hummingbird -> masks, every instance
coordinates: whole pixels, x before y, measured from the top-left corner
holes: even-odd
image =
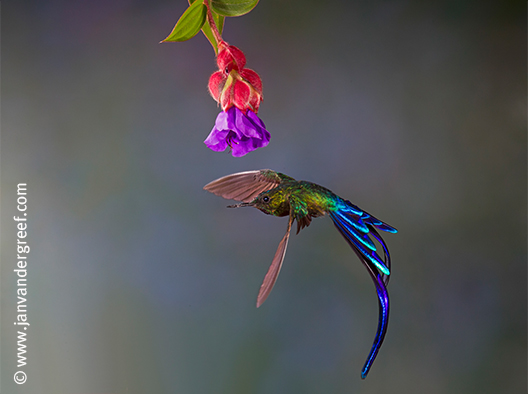
[[[211,182],[204,186],[204,190],[224,198],[242,202],[227,208],[254,207],[267,214],[280,217],[289,216],[286,233],[280,242],[271,264],[261,286],[257,299],[257,308],[261,306],[269,295],[276,281],[282,266],[293,222],[297,221],[297,232],[311,224],[312,218],[329,215],[338,231],[348,243],[366,268],[374,283],[377,292],[379,308],[379,318],[377,332],[370,352],[361,373],[362,380],[366,377],[374,361],[383,342],[387,330],[389,314],[389,298],[387,287],[390,277],[391,261],[388,248],[378,230],[391,233],[398,232],[395,228],[373,216],[324,187],[308,181],[299,181],[287,175],[268,169],[241,172],[225,176]],[[380,244],[383,252],[383,260],[380,256],[374,240]]]

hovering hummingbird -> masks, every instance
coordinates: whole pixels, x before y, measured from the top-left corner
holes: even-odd
[[[367,269],[375,285],[379,303],[379,318],[378,327],[374,342],[361,374],[362,378],[366,377],[384,339],[387,329],[389,313],[389,299],[387,288],[391,268],[389,250],[377,230],[393,233],[398,232],[395,228],[379,220],[350,202],[341,198],[328,189],[308,181],[298,181],[284,174],[267,169],[262,170],[248,171],[227,175],[205,185],[203,189],[226,199],[241,201],[243,203],[227,206],[233,208],[250,206],[258,209],[267,214],[281,217],[289,216],[287,230],[279,245],[269,269],[261,286],[257,299],[257,307],[261,306],[270,293],[276,281],[283,262],[293,221],[297,220],[297,233],[303,228],[309,226],[313,218],[328,214],[338,230],[352,248]],[[371,237],[382,246],[384,258],[381,258]]]

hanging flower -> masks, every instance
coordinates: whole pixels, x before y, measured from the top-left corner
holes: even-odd
[[[215,151],[224,151],[227,146],[231,147],[233,156],[240,157],[257,148],[266,146],[269,142],[270,136],[263,123],[256,114],[262,100],[262,82],[259,76],[255,71],[245,68],[246,60],[245,56],[241,50],[222,41],[219,45],[219,50],[217,58],[217,63],[219,70],[211,75],[208,86],[210,94],[220,105],[223,111],[218,116],[213,129],[208,137],[204,142],[209,148]]]
[[[204,142],[212,151],[224,151],[229,146],[234,157],[240,157],[258,148],[266,146],[269,142],[270,138],[270,134],[266,129],[264,124],[253,111],[249,110],[245,113],[235,106],[231,106],[227,111],[222,111],[217,117],[214,128]]]

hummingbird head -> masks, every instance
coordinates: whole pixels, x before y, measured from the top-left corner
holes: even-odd
[[[230,205],[229,208],[234,208],[250,206],[254,207],[267,214],[277,216],[285,216],[289,214],[289,204],[282,190],[278,188],[276,188],[260,193],[257,197],[250,202],[246,202],[234,205]]]

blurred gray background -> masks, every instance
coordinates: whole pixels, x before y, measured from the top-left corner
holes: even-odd
[[[206,89],[209,75],[215,71],[214,52],[202,34],[185,43],[161,44],[187,6],[185,1],[54,1],[2,2],[2,121],[1,150],[2,240],[1,393],[129,393],[524,393],[526,389],[526,3],[518,2],[441,1],[262,1],[248,16],[227,19],[223,38],[245,51],[249,66],[263,78],[265,99],[259,113],[272,135],[269,146],[238,159],[208,150],[203,143],[219,111]],[[366,381],[359,375],[377,328],[378,308],[374,285],[357,258],[327,218],[318,219],[290,241],[283,270],[272,295],[260,309],[255,308],[257,292],[288,222],[250,209],[226,210],[229,202],[201,190],[207,182],[229,173],[266,167],[324,185],[400,230],[385,237],[392,253],[391,316],[387,338]],[[27,383],[14,385],[16,366],[16,246],[16,184],[28,183],[28,300]]]

